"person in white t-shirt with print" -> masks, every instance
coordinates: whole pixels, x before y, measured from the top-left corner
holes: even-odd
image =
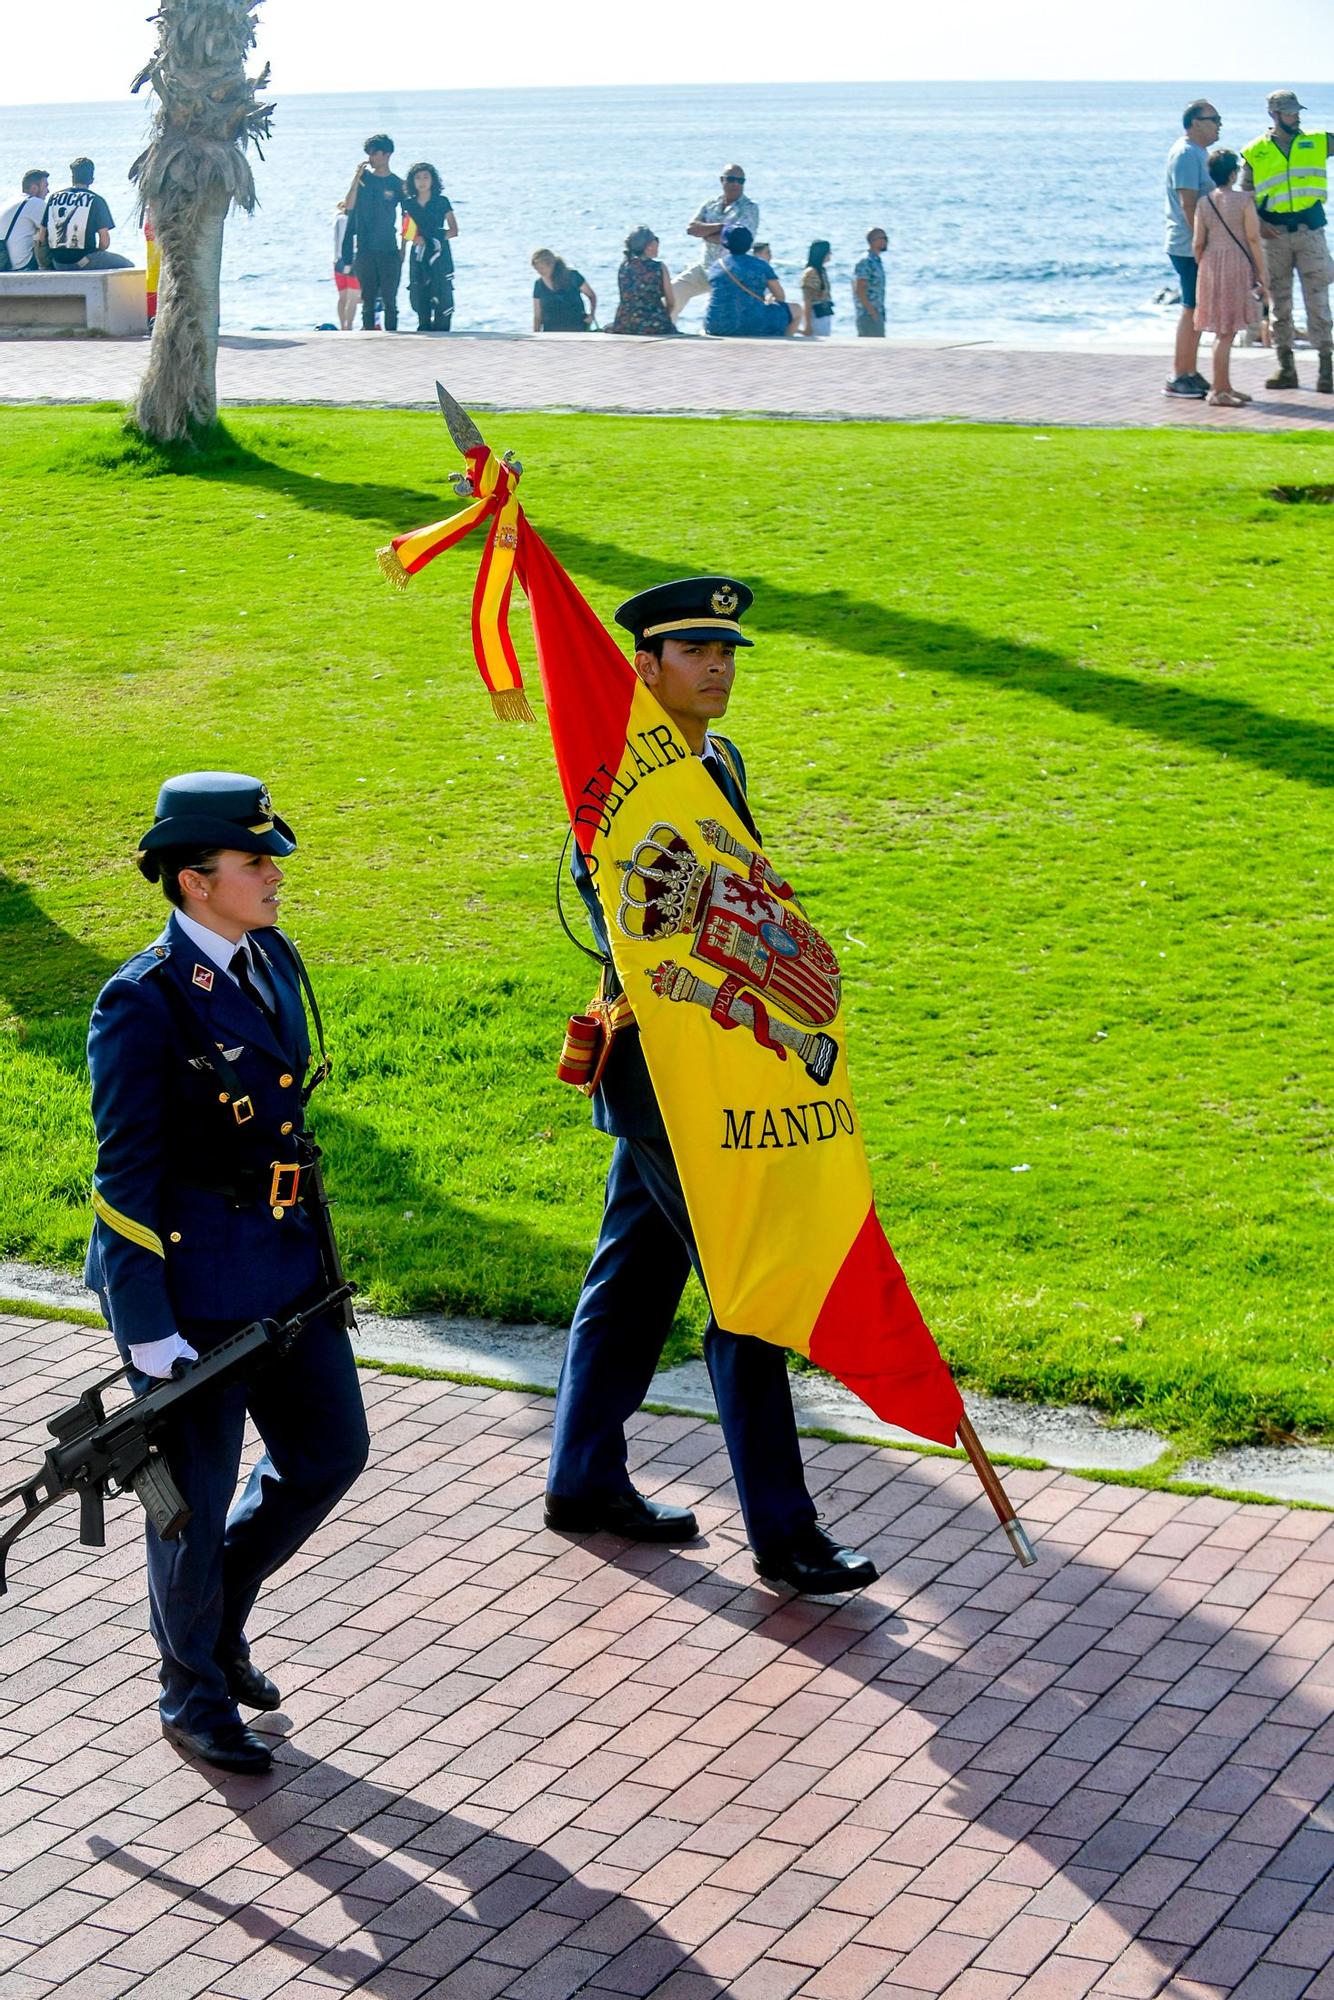
[[[31,169],[23,175],[21,197],[0,211],[0,240],[8,255],[8,269],[15,273],[34,270],[38,267],[33,245],[41,222],[49,187],[49,177],[46,170]]]

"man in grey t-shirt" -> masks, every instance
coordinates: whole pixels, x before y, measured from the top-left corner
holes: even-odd
[[[700,260],[672,278],[675,309],[672,316],[675,323],[683,306],[695,297],[710,293],[709,272],[722,253],[724,231],[736,227],[746,228],[754,239],[758,232],[759,218],[758,205],[744,195],[745,173],[739,165],[729,164],[722,170],[720,196],[703,204],[687,227],[687,233],[702,241],[703,249]]]
[[[1193,100],[1182,113],[1183,133],[1170,150],[1166,162],[1165,190],[1166,250],[1181,285],[1181,309],[1175,339],[1173,373],[1163,389],[1167,395],[1191,398],[1206,397],[1209,387],[1207,380],[1197,372],[1199,337],[1195,324],[1197,266],[1193,251],[1195,209],[1202,195],[1212,190],[1213,184],[1208,171],[1206,148],[1217,142],[1222,119],[1209,100]]]

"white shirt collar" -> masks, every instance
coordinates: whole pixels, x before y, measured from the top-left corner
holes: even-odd
[[[213,964],[231,976],[231,961],[238,949],[244,949],[253,970],[254,964],[248,937],[242,939],[239,946],[181,911],[176,910],[175,920],[191,944]]]

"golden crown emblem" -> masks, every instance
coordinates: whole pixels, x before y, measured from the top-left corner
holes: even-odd
[[[618,863],[623,875],[622,894],[616,921],[623,934],[631,938],[654,939],[694,928],[709,879],[709,867],[701,864],[678,829],[661,821],[636,843],[629,860]]]
[[[713,611],[721,616],[731,616],[736,612],[739,602],[738,593],[729,585],[721,585],[713,591],[710,601]]]

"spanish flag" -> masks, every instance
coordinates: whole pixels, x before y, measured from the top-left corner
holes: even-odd
[[[479,666],[502,715],[527,704],[505,621],[513,579],[528,597],[547,714],[569,819],[597,887],[618,972],[636,1021],[688,1205],[712,1310],[720,1326],[794,1349],[844,1382],[882,1419],[946,1446],[956,1443],[963,1405],[878,1219],[848,1068],[840,964],[776,864],[770,861],[517,505],[517,471],[476,446],[467,451],[471,504],[450,519],[397,539],[380,561],[401,582],[484,521],[489,528],[474,599],[474,643]]]

